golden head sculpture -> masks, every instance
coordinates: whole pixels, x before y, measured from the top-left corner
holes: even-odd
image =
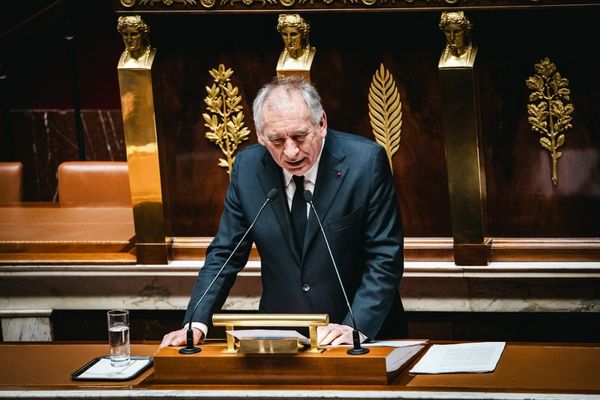
[[[277,66],[277,76],[282,76],[295,74],[303,76],[310,81],[310,69],[316,49],[310,45],[309,40],[310,25],[298,14],[280,14],[278,18],[277,30],[280,34],[283,40],[284,48],[280,55]]]
[[[446,40],[446,45],[442,56],[442,60],[459,64],[462,62],[466,63],[472,60],[473,54],[473,46],[471,40],[471,33],[473,26],[472,22],[466,17],[463,11],[451,11],[449,12],[442,12],[439,24],[439,27],[444,35]]]
[[[138,14],[131,16],[122,16],[118,18],[117,30],[121,35],[125,48],[124,52],[121,58],[123,63],[131,62],[140,64],[144,66],[148,64],[148,60],[152,49],[150,43],[150,28]]]

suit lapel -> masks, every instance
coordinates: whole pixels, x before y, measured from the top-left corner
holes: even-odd
[[[262,161],[264,167],[259,171],[258,176],[266,196],[273,187],[279,189],[279,195],[272,202],[272,208],[280,225],[284,237],[290,250],[300,266],[301,261],[300,256],[296,248],[294,237],[292,231],[289,208],[287,204],[286,193],[282,181],[283,181],[281,168],[276,164],[267,151]]]
[[[330,131],[326,137],[325,144],[319,166],[315,188],[313,194],[313,203],[322,223],[324,222],[340,188],[345,179],[348,169],[347,165],[343,163],[345,154],[339,144],[335,139],[334,134]],[[311,210],[307,224],[303,252],[304,257],[310,244],[319,230],[319,226],[313,211]]]

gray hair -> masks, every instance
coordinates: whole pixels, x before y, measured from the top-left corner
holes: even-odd
[[[264,126],[263,110],[266,104],[282,104],[286,99],[282,96],[270,96],[277,89],[282,89],[288,98],[294,93],[298,93],[303,99],[307,107],[310,118],[314,126],[318,126],[320,122],[324,112],[320,97],[315,87],[310,83],[300,76],[292,75],[277,79],[277,77],[269,83],[265,84],[259,91],[253,103],[253,115],[257,134],[262,135]]]

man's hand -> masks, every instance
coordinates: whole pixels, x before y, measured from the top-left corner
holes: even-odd
[[[345,325],[331,323],[326,326],[317,326],[317,339],[318,345],[330,345],[353,344],[353,328],[349,326]],[[363,334],[359,332],[360,338],[362,343],[367,339]]]
[[[171,346],[185,346],[187,343],[187,333],[188,327],[183,328],[164,335],[163,339],[159,346],[159,350],[160,349]],[[194,335],[194,345],[196,345],[202,340],[204,335],[202,331],[196,328],[192,328]]]

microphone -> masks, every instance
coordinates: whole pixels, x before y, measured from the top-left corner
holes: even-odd
[[[213,285],[219,277],[226,266],[241,244],[254,226],[266,205],[273,200],[279,195],[279,191],[275,187],[267,194],[267,198],[262,205],[254,219],[226,260],[195,305],[191,312],[188,324],[188,329],[186,333],[186,340],[187,342],[186,347],[180,349],[179,354],[194,354],[200,352],[202,348],[193,345],[194,339],[192,325],[192,319],[195,312],[202,301],[208,293]]]
[[[305,200],[310,206],[317,220],[333,265],[341,288],[348,308],[352,323],[353,333],[353,347],[347,351],[347,354],[352,355],[360,355],[369,353],[369,349],[361,346],[359,333],[356,327],[356,321],[351,307],[342,281],[326,235],[320,219],[312,200],[313,196],[309,190],[305,190],[303,194]]]

